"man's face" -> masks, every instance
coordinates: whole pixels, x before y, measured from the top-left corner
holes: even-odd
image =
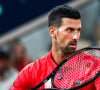
[[[63,52],[64,53],[69,53],[69,54],[76,50],[77,45],[77,41],[79,40],[81,28],[81,20],[79,19],[63,18],[62,19],[62,23],[59,28],[57,28],[56,43],[58,48],[60,48]]]

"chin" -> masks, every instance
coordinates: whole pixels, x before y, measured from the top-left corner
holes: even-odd
[[[64,53],[69,54],[71,54],[75,52],[76,50],[76,48],[66,48],[68,49],[64,49]]]

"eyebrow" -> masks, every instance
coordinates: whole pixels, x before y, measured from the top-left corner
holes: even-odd
[[[74,28],[72,27],[68,27],[65,29],[73,29],[74,31]],[[79,30],[80,29],[81,30],[83,28],[80,27],[76,29]]]

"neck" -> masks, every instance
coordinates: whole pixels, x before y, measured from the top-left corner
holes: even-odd
[[[67,58],[68,54],[63,53],[61,50],[54,46],[52,46],[52,57],[54,61],[57,65],[61,63],[63,60],[63,58],[64,60],[66,56]]]

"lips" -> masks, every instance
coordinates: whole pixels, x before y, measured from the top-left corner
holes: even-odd
[[[77,46],[77,40],[73,40],[69,42],[69,46],[70,48],[74,48],[74,50]]]
[[[78,43],[71,43],[69,46],[72,48],[76,48],[77,44]]]
[[[73,43],[70,45],[77,45],[77,43]]]

